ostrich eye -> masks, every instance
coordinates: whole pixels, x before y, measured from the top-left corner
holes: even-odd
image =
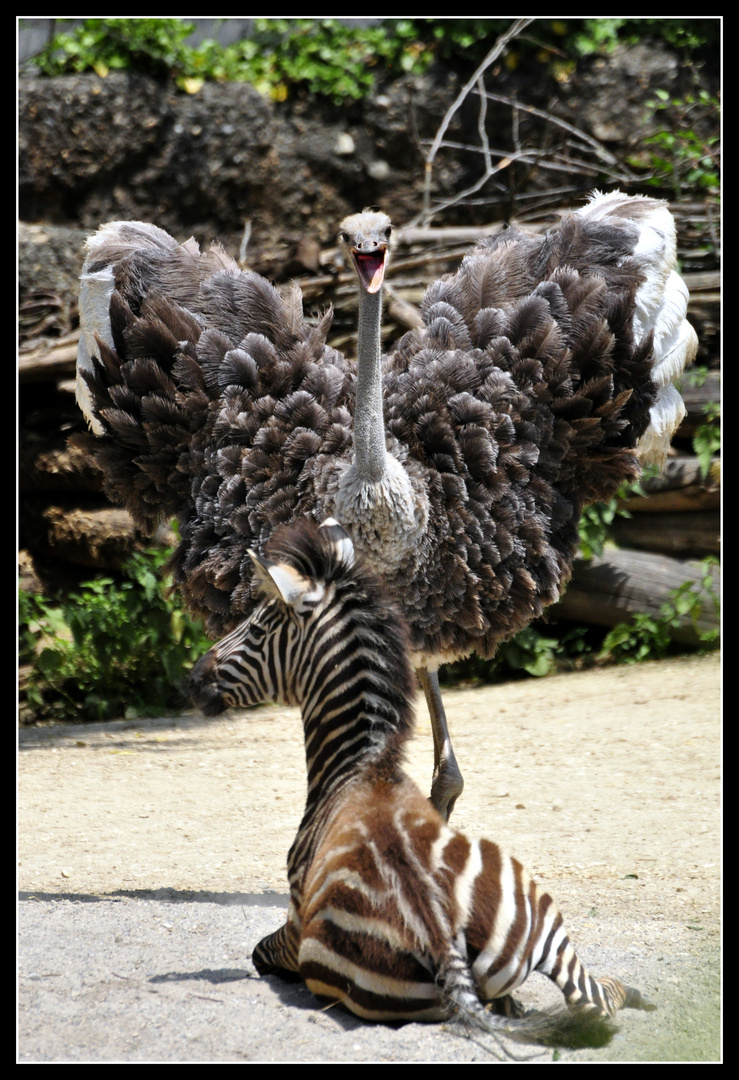
[[[344,232],[341,233],[341,238],[344,243],[349,243],[350,241],[350,237],[348,233]]]

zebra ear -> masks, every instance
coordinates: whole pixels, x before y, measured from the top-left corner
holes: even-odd
[[[355,552],[352,540],[349,535],[338,522],[333,518],[329,517],[324,520],[319,527],[323,531],[327,533],[329,538],[332,542],[336,552],[340,559],[348,566],[353,565],[355,560]]]
[[[286,564],[273,562],[260,558],[251,548],[248,552],[254,566],[256,589],[267,598],[278,599],[299,611],[314,606],[323,595],[323,586],[302,575],[294,568]]]

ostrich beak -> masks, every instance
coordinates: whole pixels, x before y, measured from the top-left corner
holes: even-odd
[[[375,293],[380,289],[383,283],[387,256],[387,244],[378,244],[373,251],[368,252],[353,248],[351,253],[359,280],[363,288],[370,294]]]

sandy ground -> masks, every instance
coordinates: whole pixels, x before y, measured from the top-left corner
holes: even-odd
[[[490,1039],[467,1040],[439,1025],[372,1026],[314,999],[305,987],[257,977],[249,957],[259,937],[279,926],[286,905],[285,858],[304,806],[304,761],[299,715],[291,710],[270,706],[208,722],[194,712],[164,719],[22,730],[18,741],[18,1061],[319,1062],[494,1061],[502,1052]],[[601,670],[444,693],[453,737],[466,786],[451,821],[459,830],[501,841],[520,858],[557,899],[581,957],[594,974],[610,973],[637,987],[659,1007],[655,1013],[624,1012],[613,1043],[599,1050],[546,1052],[532,1061],[721,1061],[720,932],[720,660],[713,656]],[[429,788],[433,747],[423,702],[410,752],[409,770],[425,792]],[[533,1008],[562,1000],[548,980],[534,974],[517,995]]]

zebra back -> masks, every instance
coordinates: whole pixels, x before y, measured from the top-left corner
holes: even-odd
[[[641,997],[613,978],[594,979],[582,965],[566,931],[560,911],[551,896],[537,885],[519,861],[489,840],[471,840],[448,826],[409,779],[395,786],[372,774],[346,793],[313,858],[303,889],[298,970],[314,993],[340,999],[354,1012],[370,1020],[440,1020],[454,1017],[488,1029],[510,1026],[482,1009],[482,1003],[501,1001],[504,1012],[510,1010],[510,996],[535,970],[547,975],[560,988],[569,1006],[594,1018],[612,1019],[623,1005],[640,1005]],[[510,1029],[522,1026],[514,1018]]]

